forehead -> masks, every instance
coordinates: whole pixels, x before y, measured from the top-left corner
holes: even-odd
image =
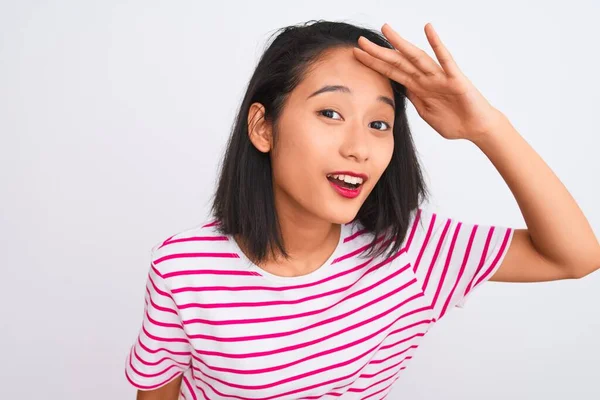
[[[352,48],[345,47],[328,50],[321,56],[315,64],[311,66],[303,81],[297,88],[307,93],[318,89],[326,84],[331,85],[341,85],[348,86],[354,92],[373,97],[373,96],[384,95],[393,98],[393,92],[389,78],[366,66],[355,58]]]

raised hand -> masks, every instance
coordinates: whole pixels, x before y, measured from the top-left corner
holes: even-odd
[[[407,96],[421,117],[445,139],[467,139],[472,140],[492,130],[504,116],[500,111],[494,108],[460,70],[450,53],[439,38],[432,25],[428,22],[425,26],[425,34],[440,64],[435,62],[428,54],[403,38],[387,24],[382,25],[382,33],[396,49],[391,49],[380,46],[361,36],[358,42],[360,48],[354,48],[354,54],[359,61],[376,71],[405,86],[407,90]]]

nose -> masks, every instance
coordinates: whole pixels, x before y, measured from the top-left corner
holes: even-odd
[[[365,162],[369,157],[370,148],[369,139],[367,128],[361,126],[360,123],[355,123],[351,124],[348,124],[348,129],[342,134],[344,135],[342,144],[340,148],[340,154],[344,157],[353,159],[358,162]]]

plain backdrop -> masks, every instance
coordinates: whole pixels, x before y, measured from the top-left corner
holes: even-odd
[[[151,245],[205,221],[220,159],[245,87],[270,34],[280,27],[317,18],[358,23],[379,30],[384,22],[433,56],[422,28],[431,21],[463,71],[495,107],[499,108],[553,169],[578,202],[596,232],[600,235],[600,131],[598,121],[600,104],[599,3],[592,1],[321,1],[177,1],[21,1],[0,2],[0,271],[0,399],[134,399],[135,393],[123,376],[125,357],[140,328]],[[429,333],[389,399],[600,399],[600,272],[579,280],[529,284],[486,283],[462,310],[455,309]],[[446,141],[426,124],[409,103],[409,119],[433,195],[431,206],[441,213],[471,222],[526,226],[509,189],[484,154],[468,141]]]

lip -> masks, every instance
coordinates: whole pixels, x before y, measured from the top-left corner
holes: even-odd
[[[337,193],[346,198],[355,198],[360,195],[362,188],[364,184],[368,179],[368,175],[360,173],[349,171],[336,171],[329,173],[325,176],[332,175],[346,175],[356,177],[360,177],[363,181],[361,185],[358,188],[354,189],[345,188],[336,184],[328,179],[328,181],[332,187]]]
[[[333,182],[328,180],[328,181],[333,188],[335,190],[342,196],[348,198],[356,198],[360,193],[362,189],[362,185],[355,189],[352,189],[344,188],[338,185]]]
[[[355,177],[359,177],[363,179],[363,184],[369,179],[368,175],[363,173],[359,173],[351,171],[336,171],[328,173],[325,175],[347,175]]]

